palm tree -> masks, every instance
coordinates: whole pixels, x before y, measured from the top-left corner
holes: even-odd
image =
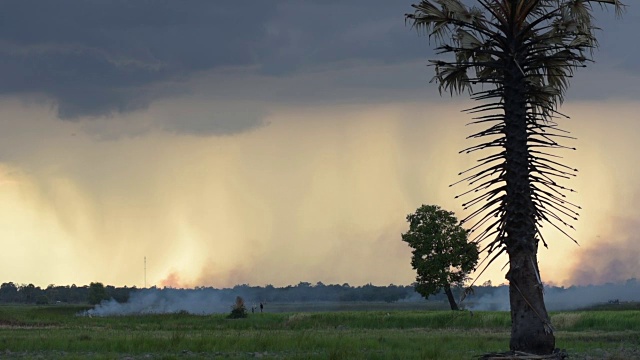
[[[509,281],[512,326],[510,350],[539,354],[551,354],[555,347],[555,339],[543,297],[543,288],[537,262],[537,251],[540,240],[547,247],[540,230],[543,224],[550,224],[574,241],[566,229],[573,228],[569,221],[577,220],[579,207],[566,200],[566,193],[573,191],[556,182],[574,176],[576,170],[562,164],[549,150],[567,148],[556,141],[571,136],[559,128],[555,120],[563,115],[557,111],[575,68],[584,67],[597,43],[594,33],[593,5],[613,5],[618,16],[625,6],[618,0],[476,0],[477,6],[468,6],[460,0],[424,0],[412,6],[416,11],[405,16],[419,32],[425,33],[436,42],[438,54],[454,53],[454,60],[431,60],[436,69],[434,79],[439,85],[440,92],[459,93],[468,91],[472,99],[481,101],[481,105],[466,110],[475,115],[471,124],[484,125],[483,129],[469,137],[482,140],[480,144],[469,147],[463,152],[491,151],[479,159],[477,165],[462,173],[472,188],[463,194],[470,198],[463,205],[470,215],[462,222],[473,220],[470,229],[475,232],[473,241],[484,243],[483,250],[489,254],[487,266],[503,253],[508,253],[509,267],[506,277]]]

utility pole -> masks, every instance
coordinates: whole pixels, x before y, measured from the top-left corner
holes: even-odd
[[[147,285],[146,276],[146,255],[144,258],[144,287],[146,290]]]

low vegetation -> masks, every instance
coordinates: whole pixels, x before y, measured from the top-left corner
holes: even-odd
[[[236,300],[234,305],[232,308],[231,312],[228,317],[228,318],[233,319],[245,318],[249,316],[248,315],[243,298],[237,295]]]
[[[391,307],[380,310],[264,313],[249,314],[245,319],[227,320],[228,314],[201,316],[182,313],[159,315],[108,317],[77,316],[89,307],[77,306],[0,306],[0,358],[93,359],[183,359],[210,358],[243,359],[247,358],[312,359],[472,359],[484,353],[504,350],[510,335],[510,317],[508,312],[431,311],[395,310]],[[595,310],[552,313],[551,317],[558,334],[558,346],[566,349],[573,359],[627,359],[640,358],[640,312],[633,310]]]

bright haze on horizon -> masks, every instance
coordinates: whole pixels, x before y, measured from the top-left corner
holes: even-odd
[[[413,1],[276,1],[247,3],[234,1],[152,2],[28,1],[4,1],[0,22],[0,244],[0,282],[76,285],[97,281],[114,285],[144,286],[143,257],[147,258],[147,286],[231,286],[238,283],[283,285],[310,282],[365,284],[410,284],[416,278],[410,264],[410,251],[399,235],[408,228],[404,217],[422,204],[437,204],[463,217],[462,201],[453,197],[469,189],[463,184],[449,188],[479,156],[457,154],[471,143],[470,115],[460,112],[471,104],[467,96],[439,96],[426,60],[436,57],[426,37],[417,35],[403,20]],[[580,246],[546,228],[550,250],[541,248],[539,256],[543,281],[561,285],[613,282],[640,276],[640,184],[637,117],[640,106],[640,49],[633,45],[639,29],[639,8],[633,4],[619,21],[612,12],[597,12],[599,48],[594,54],[595,64],[576,72],[561,111],[572,118],[558,121],[579,140],[564,143],[579,150],[555,152],[569,165],[579,169],[578,177],[563,184],[578,191],[571,199],[583,207],[574,234]],[[504,259],[498,261],[479,280],[502,284]]]

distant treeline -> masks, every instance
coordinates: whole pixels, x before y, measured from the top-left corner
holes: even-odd
[[[43,289],[32,284],[19,284],[17,285],[12,282],[0,284],[0,303],[46,304],[58,303],[83,304],[88,302],[90,290],[90,285],[80,286],[73,285],[69,286],[62,286],[50,285]],[[130,292],[138,290],[137,288],[106,286],[105,289],[109,297],[121,302],[127,302]]]
[[[298,302],[339,302],[360,301],[381,302],[414,301],[423,301],[422,296],[416,292],[413,285],[397,285],[379,286],[368,284],[361,286],[352,286],[347,283],[341,284],[331,284],[300,282],[299,284],[282,287],[276,287],[272,285],[260,286],[253,286],[246,284],[237,285],[231,288],[196,287],[190,290],[209,290],[221,299],[233,302],[238,295],[258,301],[287,303]],[[61,303],[70,303],[74,304],[95,303],[90,299],[96,295],[91,291],[92,285],[77,286],[75,285],[67,286],[50,285],[43,289],[32,284],[16,284],[9,282],[0,285],[0,303],[50,304]],[[137,287],[117,287],[106,285],[104,295],[99,295],[107,299],[113,299],[121,303],[127,302],[132,292],[145,290]],[[474,286],[475,297],[493,293],[499,287],[493,287],[489,281],[480,286]],[[428,298],[432,301],[447,301],[446,295],[441,292]],[[453,289],[457,299],[462,292],[459,287]],[[154,286],[149,289],[163,290]],[[172,289],[165,286],[165,290]]]
[[[297,286],[275,287],[271,285],[262,286],[237,285],[232,288],[217,289],[212,287],[197,287],[192,290],[210,290],[223,299],[233,299],[240,294],[249,298],[267,302],[297,302],[320,301],[376,301],[393,302],[418,296],[413,286],[399,286],[395,285],[383,286],[377,286],[369,284],[355,287],[348,284],[338,285],[325,285],[319,281],[316,285],[306,282],[300,282]],[[87,285],[83,286],[62,286],[50,285],[44,289],[32,284],[16,284],[9,282],[0,285],[0,303],[50,304],[57,303],[69,303],[78,304],[91,302],[91,286]],[[115,300],[122,303],[128,301],[131,292],[143,290],[135,287],[125,287],[103,286],[106,293],[106,298]],[[152,289],[163,290],[152,286]]]
[[[349,301],[361,301],[394,302],[406,299],[412,296],[419,296],[415,291],[413,286],[392,285],[386,286],[377,286],[370,284],[359,286],[351,286],[348,284],[330,284],[326,285],[321,282],[319,282],[314,285],[308,282],[301,282],[295,286],[277,287],[271,285],[263,286],[237,285],[230,289],[222,289],[216,290],[222,299],[230,298],[238,294],[248,299],[254,299],[260,301],[273,303],[277,302],[286,303],[294,302]]]
[[[190,290],[211,290],[219,299],[233,302],[236,296],[242,296],[248,299],[273,303],[312,302],[340,302],[363,301],[378,302],[425,301],[415,290],[413,285],[397,285],[379,286],[368,284],[361,286],[351,286],[347,284],[330,284],[301,282],[295,286],[276,287],[271,285],[261,286],[252,286],[247,284],[237,285],[231,288],[196,287]],[[43,289],[32,284],[25,285],[9,282],[0,284],[0,303],[49,304],[63,303],[82,304],[89,303],[92,296],[92,289],[96,284],[80,286],[62,286],[50,285]],[[567,298],[573,302],[590,297],[592,302],[603,302],[611,299],[630,300],[638,300],[635,295],[640,288],[640,283],[635,279],[630,279],[625,282],[617,284],[607,284],[596,286],[573,286],[569,288],[546,285],[545,290],[548,302],[559,301],[568,302]],[[473,290],[466,298],[466,303],[490,302],[497,298],[508,301],[506,285],[492,286],[492,282],[488,281],[479,286],[473,286]],[[112,299],[121,303],[127,302],[133,292],[144,290],[134,287],[116,287],[107,285],[100,296],[105,299]],[[440,293],[429,297],[430,301],[447,301],[445,293]],[[464,289],[457,287],[453,289],[455,298],[459,300]],[[158,290],[169,290],[170,288],[152,288]]]

